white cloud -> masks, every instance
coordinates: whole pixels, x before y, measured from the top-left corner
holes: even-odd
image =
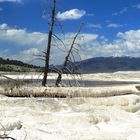
[[[10,28],[7,24],[3,24],[1,25],[0,26],[0,40],[11,42],[11,43],[15,43],[19,45],[24,47],[25,45],[29,46],[33,44],[35,43],[33,42],[36,42],[36,46],[43,45],[44,41],[45,42],[47,35],[39,32],[34,32],[30,33],[25,30],[27,29],[18,29]]]
[[[113,13],[112,15],[115,16],[124,14],[126,11],[127,13],[128,7],[124,7],[121,11]]]
[[[115,56],[126,56],[139,57],[140,55],[140,30],[130,30],[130,31],[122,33],[123,32],[117,33],[116,37],[112,43],[109,42],[108,39],[103,36],[101,36],[95,35],[94,38],[92,34],[84,34],[84,39],[82,43],[81,45],[82,47],[78,50],[80,50],[80,54],[83,60],[84,59],[95,57],[99,57],[104,56],[102,57]],[[91,36],[91,39],[88,40],[89,36]],[[81,43],[81,42],[82,41],[78,40],[76,41]],[[70,43],[69,41],[68,45]]]
[[[125,56],[140,57],[140,30],[131,30],[123,33],[121,32],[117,33],[116,39],[111,43],[110,43],[107,41],[105,41],[105,43],[102,43],[103,41],[100,40],[88,43],[86,51],[84,52],[85,54],[85,56],[90,56],[94,57],[101,56]],[[105,40],[103,37],[102,40]]]
[[[0,31],[9,29],[8,25],[6,24],[1,24],[0,27]]]
[[[107,28],[118,28],[123,27],[123,25],[114,23],[111,23],[107,25]]]
[[[6,52],[2,54],[1,55],[5,57],[8,56],[12,58],[18,58],[18,55],[20,60],[24,61],[34,58],[31,56],[28,55],[31,54],[38,52],[37,51],[37,50],[41,52],[44,51],[45,45],[46,47],[47,34],[42,33],[38,32],[31,32],[31,33],[26,31],[26,29],[17,29],[9,27],[7,24],[1,24],[0,27],[0,46],[4,48],[6,48],[1,50],[0,51],[7,50],[8,50],[6,54]],[[36,49],[33,49],[34,48]],[[14,51],[15,50],[17,51]],[[24,57],[21,57],[22,56]]]
[[[46,49],[47,41],[47,34],[38,32],[33,32],[31,33],[26,31],[26,29],[17,29],[9,27],[7,24],[4,24],[0,25],[0,46],[5,46],[4,49],[0,49],[1,52],[3,52],[3,50],[7,50],[4,54],[0,54],[5,57],[5,56],[21,60],[25,62],[29,62],[27,61],[34,59],[33,54],[43,54],[42,51],[44,51]],[[62,43],[58,41],[58,46],[62,49],[60,49],[53,45],[52,49],[51,58],[51,63],[59,64],[63,62],[64,57],[66,54],[66,52],[62,52],[61,50],[63,50],[67,51],[70,46],[70,45],[75,34],[76,33],[67,33],[65,36],[65,37],[61,35],[57,35],[62,39],[66,46],[66,50],[65,48],[62,44]],[[92,42],[98,38],[98,35],[92,34],[80,34],[78,38],[77,39],[77,44],[87,46],[85,45],[89,43],[87,42]],[[54,39],[52,44],[56,43],[55,42]]]
[[[134,8],[140,9],[140,4],[136,4],[138,5],[133,5]]]
[[[122,45],[126,47],[128,50],[132,50],[133,48],[134,52],[136,50],[140,50],[140,46],[139,48],[140,44],[140,30],[135,30],[137,31],[133,30],[130,30],[130,31],[123,33],[121,33],[121,32],[117,34],[118,41],[115,41],[120,44],[121,47]]]
[[[92,28],[101,29],[102,27],[102,25],[100,24],[88,24],[87,27]]]
[[[12,58],[17,60],[21,60],[25,62],[32,63],[32,60],[34,62],[38,59],[39,59],[38,55],[40,55],[40,53],[39,48],[29,48],[29,49],[22,51],[21,51],[17,54],[13,55]]]
[[[76,46],[79,50],[80,56],[81,54],[82,59],[85,59],[93,57],[106,56],[125,56],[123,55],[139,57],[140,55],[140,30],[131,30],[123,33],[121,32],[117,33],[116,37],[112,43],[108,41],[107,37],[96,35],[98,34],[88,34],[84,33],[80,34],[76,41],[77,45]],[[34,59],[39,57],[35,57],[35,55],[42,54],[43,54],[42,51],[46,50],[47,40],[47,34],[38,32],[28,32],[27,30],[23,29],[15,29],[10,27],[6,24],[2,24],[1,26],[0,24],[0,55],[3,57],[7,57],[24,61],[25,62],[29,62]],[[57,45],[58,44],[59,48],[58,49],[55,45],[54,39],[52,44],[53,46],[51,52],[51,64],[58,64],[62,63],[69,47],[75,34],[76,33],[66,33],[64,38],[62,35],[58,34],[58,36],[62,39],[65,44],[66,48],[62,45],[62,43],[58,41]],[[40,61],[38,62],[34,61],[35,64],[43,64],[44,62],[45,61]],[[65,51],[60,51],[63,50]]]
[[[62,12],[58,12],[56,16],[59,20],[75,20],[79,19],[85,15],[86,13],[86,11],[77,9],[73,9],[68,11],[67,11],[60,13]]]
[[[21,0],[0,0],[0,2],[17,2],[21,3],[23,1]]]

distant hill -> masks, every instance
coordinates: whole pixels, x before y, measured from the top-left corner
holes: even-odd
[[[77,69],[78,72],[87,73],[105,72],[109,72],[122,71],[136,71],[140,70],[140,58],[128,57],[95,57],[97,58],[93,58],[82,61],[77,63],[78,64]]]
[[[4,71],[17,72],[40,72],[41,71],[41,67],[30,64],[25,63],[17,60],[14,60],[4,59],[0,57],[0,71]]]
[[[107,72],[126,71],[136,71],[140,70],[140,58],[128,57],[95,57],[97,58],[93,58],[85,60],[78,62],[76,62],[76,73],[95,73],[102,72],[100,73]],[[32,65],[16,60],[14,60],[4,59],[0,57],[0,71],[20,72],[41,72],[43,68],[38,66]],[[52,64],[51,68],[55,69],[55,68]],[[63,65],[56,66],[60,68],[63,67],[61,66]],[[51,72],[54,72],[52,69]],[[69,69],[71,69],[70,67]]]

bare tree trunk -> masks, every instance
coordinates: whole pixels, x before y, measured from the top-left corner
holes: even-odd
[[[53,0],[53,5],[51,18],[50,29],[48,35],[48,40],[47,49],[45,55],[45,63],[44,74],[42,82],[42,86],[45,86],[47,83],[47,78],[49,70],[49,62],[50,54],[51,46],[53,31],[54,24],[55,22],[55,18],[56,4],[56,0]]]
[[[62,75],[64,72],[66,67],[67,67],[69,60],[70,54],[71,54],[75,44],[75,42],[82,28],[82,25],[84,24],[81,24],[78,31],[74,37],[70,48],[67,55],[66,55],[63,66],[61,70],[61,73],[59,73],[56,81],[56,85],[58,88],[60,84],[62,79]]]

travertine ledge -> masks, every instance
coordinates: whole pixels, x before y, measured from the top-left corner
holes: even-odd
[[[15,88],[17,87],[12,88],[8,87],[0,87],[0,95],[3,95],[13,97],[104,97],[115,96],[131,94],[135,94],[140,95],[140,91],[137,89],[135,85],[129,85],[125,86],[121,86],[105,87],[21,87]]]

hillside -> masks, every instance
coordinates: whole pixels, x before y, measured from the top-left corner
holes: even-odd
[[[98,57],[89,59],[79,62],[78,61],[78,65],[77,69],[79,72],[86,73],[90,73],[103,72],[107,72],[124,71],[135,71],[140,70],[140,58],[128,57]]]
[[[17,72],[40,72],[41,71],[41,67],[40,67],[33,65],[29,64],[16,60],[14,60],[4,59],[0,57],[0,71],[4,71]]]
[[[77,68],[76,72],[77,71],[79,73],[87,73],[108,72],[125,71],[136,71],[140,70],[140,58],[128,57],[95,57],[97,58],[93,58],[81,61],[82,62],[76,62]],[[38,72],[42,71],[42,67],[37,66],[28,64],[17,60],[12,60],[0,58],[0,71],[20,72]],[[62,65],[57,67],[62,67]],[[52,65],[51,67],[53,67]],[[54,67],[53,69],[55,69]]]

